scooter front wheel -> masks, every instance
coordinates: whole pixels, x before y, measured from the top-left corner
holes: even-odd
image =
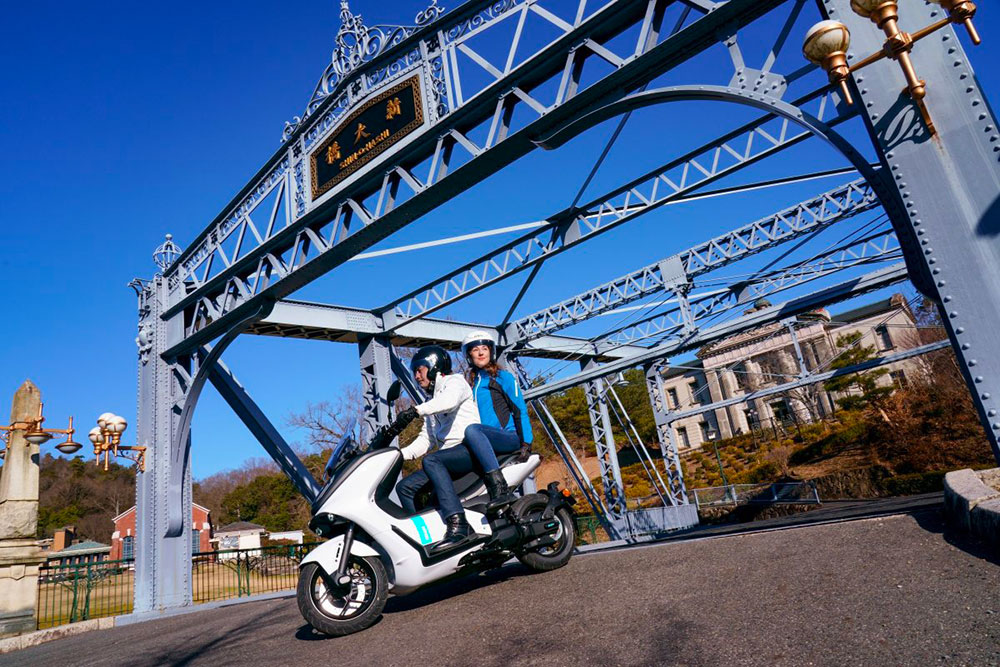
[[[317,563],[308,563],[301,570],[297,590],[297,601],[301,614],[310,625],[319,632],[333,636],[343,636],[366,629],[380,617],[388,596],[388,579],[384,566],[377,558],[352,556],[349,562],[348,575],[352,578],[349,584],[337,585],[332,576],[327,574]]]

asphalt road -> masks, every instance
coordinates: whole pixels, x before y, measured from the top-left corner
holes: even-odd
[[[389,601],[382,620],[364,633],[335,639],[318,636],[301,620],[294,599],[249,603],[75,636],[1,657],[1,665],[387,665],[901,665],[1000,665],[1000,566],[977,545],[945,533],[938,508],[905,515],[662,544],[575,557],[567,567],[548,574],[531,574],[516,564],[492,573],[468,577]]]

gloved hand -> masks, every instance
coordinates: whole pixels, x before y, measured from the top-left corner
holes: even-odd
[[[397,434],[403,430],[410,423],[420,417],[415,407],[411,406],[398,414],[392,426],[393,430],[398,429]]]
[[[530,456],[532,452],[531,445],[527,443],[522,443],[517,459],[518,462],[523,463],[527,461]]]

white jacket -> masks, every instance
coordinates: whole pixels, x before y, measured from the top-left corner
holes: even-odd
[[[428,452],[432,445],[442,449],[452,447],[461,443],[467,426],[480,423],[479,412],[473,398],[471,387],[461,374],[440,375],[435,383],[432,399],[416,406],[416,411],[424,420],[420,433],[411,444],[401,449],[404,459],[409,460],[419,458]]]

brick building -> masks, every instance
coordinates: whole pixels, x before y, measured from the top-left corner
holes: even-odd
[[[134,559],[134,549],[136,533],[136,507],[134,506],[113,518],[114,526],[110,556],[111,560]],[[212,528],[209,510],[193,502],[192,517],[192,553],[211,551]]]

